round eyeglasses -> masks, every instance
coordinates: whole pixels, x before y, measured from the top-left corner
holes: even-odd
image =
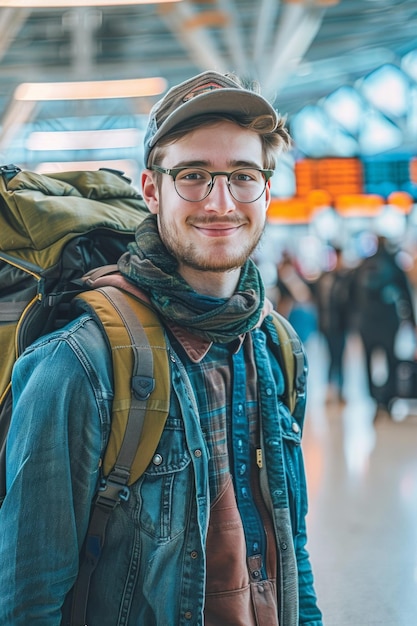
[[[252,168],[240,168],[230,172],[216,171],[218,172],[210,172],[202,168],[184,167],[167,169],[156,165],[152,165],[151,169],[160,173],[170,175],[173,179],[174,184],[176,191],[180,197],[187,201],[194,202],[199,202],[206,198],[210,193],[214,185],[214,179],[218,176],[225,176],[227,179],[227,185],[230,193],[235,200],[241,203],[253,203],[261,197],[265,190],[267,182],[273,174],[273,170],[269,170]]]

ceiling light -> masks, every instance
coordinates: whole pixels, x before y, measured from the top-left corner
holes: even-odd
[[[14,99],[20,101],[40,101],[63,100],[111,99],[130,98],[159,95],[166,90],[167,84],[165,79],[158,77],[152,78],[99,81],[63,82],[39,83],[22,83],[16,89],[14,95]]]
[[[181,0],[0,0],[0,7],[5,8],[71,8],[91,6],[117,6],[130,5],[155,4],[173,2],[177,2]]]
[[[49,151],[99,149],[133,148],[138,146],[142,139],[143,133],[137,129],[133,128],[121,129],[69,131],[36,131],[31,133],[28,138],[26,145],[27,149],[34,151]]]

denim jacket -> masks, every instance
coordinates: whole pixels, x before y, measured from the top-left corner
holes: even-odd
[[[101,332],[92,318],[85,313],[65,328],[39,340],[18,359],[13,375],[14,408],[7,453],[7,495],[0,512],[0,625],[7,626],[57,626],[62,623],[61,608],[77,576],[80,551],[87,528],[91,503],[100,477],[100,460],[108,437],[113,393],[111,359]],[[132,486],[130,498],[116,508],[110,520],[103,552],[91,582],[87,626],[203,626],[204,619],[205,577],[205,543],[209,520],[208,454],[193,393],[181,362],[170,346],[172,393],[175,397],[167,422],[155,455],[144,475]],[[307,510],[306,487],[300,443],[301,428],[280,400],[283,382],[274,379],[267,361],[271,358],[264,350],[258,357],[261,411],[263,416],[264,474],[261,481],[264,497],[273,515],[278,553],[278,590],[281,626],[322,626],[321,615],[316,603],[311,568],[306,547],[305,517]]]

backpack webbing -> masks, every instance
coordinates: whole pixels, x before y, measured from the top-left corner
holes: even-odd
[[[162,327],[155,313],[144,303],[112,286],[108,286],[81,294],[76,297],[89,307],[105,331],[111,350],[113,365],[114,393],[111,430],[103,461],[103,478],[93,504],[89,526],[83,548],[77,580],[73,589],[71,625],[84,626],[91,578],[99,560],[104,542],[107,524],[112,512],[121,502],[129,498],[129,486],[139,478],[151,460],[162,433],[168,413],[170,390],[170,377],[166,345]]]
[[[307,370],[306,355],[300,338],[288,320],[282,315],[274,310],[272,313],[272,320],[279,339],[280,349],[281,364],[286,383],[285,392],[285,402],[289,409],[291,414],[294,414],[297,402],[306,392],[306,380]]]
[[[164,332],[156,313],[143,302],[113,286],[109,286],[82,293],[76,299],[81,299],[88,304],[102,325],[111,346],[115,395],[112,406],[112,425],[103,465],[103,472],[106,477],[111,472],[117,457],[121,466],[128,468],[130,475],[127,484],[131,484],[139,478],[149,463],[164,427],[169,408],[170,387],[168,357]],[[139,443],[136,424],[132,426],[129,414],[137,411],[143,412],[144,425],[143,436]],[[128,463],[120,461],[126,456]]]

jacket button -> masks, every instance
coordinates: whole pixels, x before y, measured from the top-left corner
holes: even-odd
[[[161,465],[161,464],[163,460],[162,456],[159,454],[155,454],[153,458],[153,461],[154,465]]]
[[[192,559],[196,559],[198,556],[198,552],[194,550],[191,553],[191,557]]]
[[[293,432],[298,434],[300,430],[300,429],[299,425],[295,422],[292,423],[292,428]]]
[[[194,452],[195,457],[199,458],[200,457],[202,456],[202,451],[200,449],[196,449]]]
[[[192,617],[192,612],[190,611],[186,611],[184,615],[185,617],[185,619],[190,620]]]

